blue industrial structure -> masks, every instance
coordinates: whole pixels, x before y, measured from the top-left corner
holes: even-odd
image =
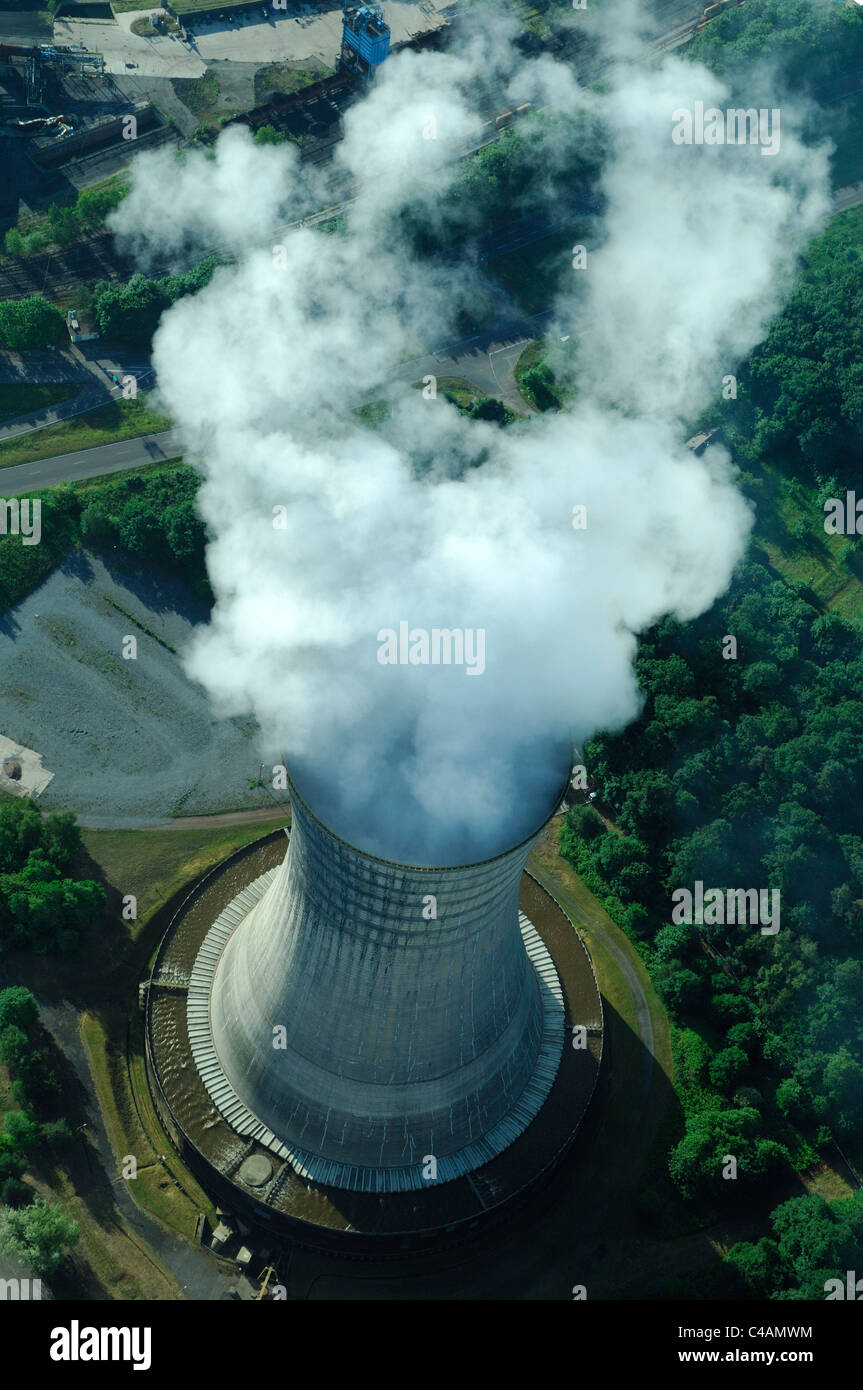
[[[372,3],[358,4],[345,0],[344,7],[341,59],[343,65],[367,77],[388,57],[390,42],[390,31],[379,5]]]

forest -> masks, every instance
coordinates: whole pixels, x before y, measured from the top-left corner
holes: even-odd
[[[824,498],[853,485],[863,440],[863,381],[859,313],[863,300],[862,211],[839,216],[808,251],[796,290],[763,343],[739,369],[739,394],[713,412],[758,515],[753,541],[726,594],[698,619],[683,624],[669,616],[641,636],[635,668],[644,703],[640,717],[624,731],[597,733],[582,750],[607,822],[588,804],[572,807],[561,834],[561,849],[637,944],[671,1017],[676,1089],[683,1102],[684,1125],[669,1153],[668,1171],[681,1197],[708,1222],[741,1188],[762,1199],[795,1172],[809,1171],[827,1155],[847,1175],[846,1158],[859,1165],[863,1096],[863,630],[819,602],[805,580],[789,582],[778,573],[758,536],[776,525],[763,468],[805,484],[805,501],[788,546],[824,546]],[[772,1213],[772,1234],[729,1255],[752,1296],[824,1297],[820,1258],[831,1274],[863,1235],[863,1206],[857,1201],[829,1206],[814,1195],[782,1204]],[[779,889],[782,925],[776,935],[763,935],[756,926],[672,921],[672,893],[699,880],[708,887]],[[737,1183],[721,1181],[722,1159],[731,1152],[738,1159]],[[820,1255],[806,1259],[806,1227]]]

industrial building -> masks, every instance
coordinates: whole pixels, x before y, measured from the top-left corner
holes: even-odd
[[[344,7],[342,41],[340,60],[341,66],[366,78],[373,76],[376,70],[389,54],[390,44],[390,31],[379,5],[372,3],[357,4],[354,0],[345,0]]]

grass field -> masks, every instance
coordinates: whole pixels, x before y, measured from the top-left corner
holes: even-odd
[[[37,410],[73,399],[81,391],[83,383],[57,383],[41,385],[0,385],[0,424]]]
[[[640,981],[648,1002],[653,1030],[655,1062],[669,1081],[672,1075],[671,1041],[667,1015],[640,956],[630,940],[611,918],[572,867],[559,853],[557,841],[561,821],[556,817],[548,824],[532,852],[529,868],[534,864],[554,876],[561,890],[560,901],[565,910],[572,910],[579,931],[587,945],[604,998],[634,1031],[636,1024],[636,1017],[629,988],[613,953],[609,951],[602,938],[610,939],[628,958]]]
[[[212,1211],[213,1203],[179,1161],[155,1113],[144,1072],[142,1023],[139,1015],[128,1024],[124,1011],[118,1009],[100,1017],[85,1012],[81,1021],[81,1031],[102,1116],[120,1170],[124,1156],[133,1154],[137,1163],[137,1178],[129,1180],[130,1191],[137,1202],[175,1234],[190,1242],[194,1239],[198,1214]]]
[[[120,400],[5,442],[0,443],[0,469],[18,464],[162,431],[170,427],[171,421],[149,406],[147,393],[140,393],[135,400]]]
[[[447,376],[437,377],[437,392],[462,410],[468,410],[474,400],[479,399],[480,393],[476,386],[467,379]],[[423,389],[424,383],[420,380],[411,384],[416,389]]]
[[[235,826],[223,825],[210,829],[175,827],[135,830],[83,830],[83,839],[87,851],[102,873],[106,882],[120,894],[134,893],[138,901],[138,923],[129,923],[131,939],[135,940],[149,920],[184,884],[192,882],[225,857],[243,845],[285,824],[288,808],[283,812],[275,812],[271,820],[242,823]]]

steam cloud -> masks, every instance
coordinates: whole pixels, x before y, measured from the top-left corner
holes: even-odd
[[[757,147],[675,146],[671,139],[672,112],[700,100],[724,108],[728,94],[714,75],[672,56],[651,67],[620,58],[600,94],[578,88],[569,69],[546,59],[525,61],[498,31],[470,38],[457,55],[396,53],[348,117],[335,171],[355,192],[345,236],[301,228],[284,234],[286,269],[274,259],[272,226],[326,204],[331,173],[300,164],[291,147],[259,148],[237,127],[221,135],[214,158],[141,155],[132,193],[115,216],[114,227],[145,255],[218,242],[239,255],[199,295],[178,302],[164,317],[153,347],[160,390],[205,478],[199,501],[212,537],[207,556],[216,609],[187,655],[187,671],[206,686],[220,714],[256,713],[267,756],[282,760],[320,817],[346,838],[384,857],[425,864],[466,862],[493,854],[531,833],[550,810],[568,769],[570,751],[599,727],[620,728],[637,714],[640,700],[632,670],[637,633],[666,613],[694,618],[726,588],[752,522],[722,447],[695,459],[683,444],[685,423],[719,395],[722,380],[759,341],[787,291],[798,254],[830,212],[827,154],[803,146],[783,105],[781,154],[765,160]],[[558,307],[558,335],[575,339],[578,394],[571,410],[505,429],[463,417],[397,379],[396,365],[455,335],[453,324],[470,269],[418,263],[399,228],[402,209],[420,204],[431,223],[459,168],[452,155],[478,139],[483,123],[471,95],[492,74],[498,93],[601,119],[609,136],[602,242]],[[464,666],[380,665],[377,632],[406,620],[412,628],[485,629],[486,672],[467,680]],[[385,396],[393,415],[376,431],[353,414],[366,401]],[[573,506],[587,507],[587,529],[572,528]],[[546,130],[550,165],[563,157]],[[275,528],[273,509],[284,507],[284,529]],[[422,134],[433,115],[437,138]]]

